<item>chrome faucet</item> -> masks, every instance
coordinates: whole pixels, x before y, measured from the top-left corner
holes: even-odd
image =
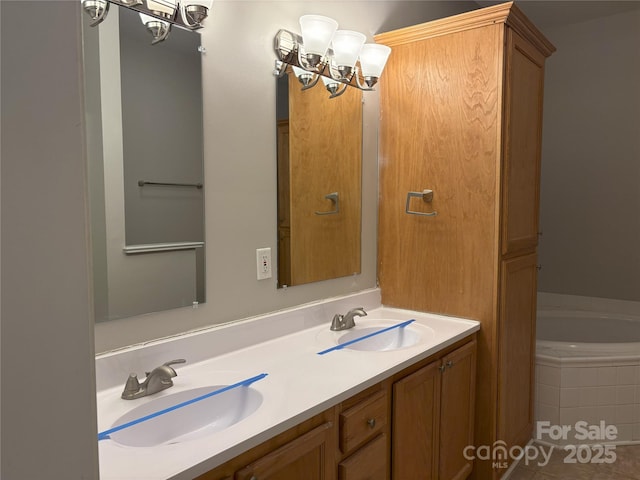
[[[176,371],[170,366],[176,364],[186,363],[186,359],[177,359],[165,363],[150,372],[146,372],[146,377],[143,383],[139,383],[136,373],[131,373],[128,378],[121,396],[122,399],[131,400],[153,394],[165,389],[170,388],[173,384],[172,378],[177,376]]]
[[[363,307],[359,307],[350,310],[344,315],[338,314],[334,315],[331,325],[330,330],[335,331],[339,331],[349,329],[355,326],[354,316],[366,316],[367,314]]]

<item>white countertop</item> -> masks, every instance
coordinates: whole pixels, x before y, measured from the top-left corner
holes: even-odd
[[[367,317],[356,318],[356,323],[361,328],[380,320],[416,320],[411,326],[423,336],[414,346],[389,351],[371,352],[342,349],[320,356],[318,352],[334,345],[337,338],[346,332],[330,332],[328,322],[194,363],[174,366],[177,373],[173,387],[148,397],[130,401],[120,399],[125,377],[119,385],[98,391],[98,432],[106,431],[125,412],[162,396],[201,386],[233,384],[262,373],[269,374],[250,386],[263,395],[263,402],[253,414],[222,431],[181,443],[167,444],[151,447],[132,447],[120,445],[111,439],[99,441],[100,475],[101,480],[130,479],[142,480],[190,479],[206,472],[251,448],[367,388],[414,363],[431,355],[480,329],[479,323],[471,320],[381,307],[370,311]],[[241,324],[246,331],[262,328],[256,321]],[[169,358],[189,358],[189,350],[177,351]]]

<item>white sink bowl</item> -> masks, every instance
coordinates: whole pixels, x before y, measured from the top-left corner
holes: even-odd
[[[234,388],[162,414],[110,434],[109,436],[114,442],[131,447],[151,447],[159,445],[179,443],[199,438],[225,429],[248,417],[258,409],[263,400],[262,394],[251,387],[242,386]],[[112,428],[131,422],[208,394],[225,387],[225,385],[217,385],[190,389],[160,397],[134,408],[115,421]]]
[[[356,341],[345,346],[344,348],[363,351],[383,351],[394,350],[415,345],[421,338],[420,333],[409,326],[397,328]],[[382,326],[374,326],[356,329],[342,335],[338,340],[338,344],[344,344],[379,331],[386,327]]]
[[[420,343],[425,343],[436,336],[432,328],[413,322],[405,326],[395,327],[405,321],[401,320],[386,320],[378,319],[368,322],[364,318],[351,330],[334,332],[328,329],[320,331],[317,337],[318,343],[326,347],[321,354],[329,353],[333,350],[344,349],[374,352],[391,351],[410,347]]]

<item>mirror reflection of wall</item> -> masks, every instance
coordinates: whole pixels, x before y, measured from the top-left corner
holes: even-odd
[[[288,72],[277,80],[278,215],[278,283],[279,287],[297,285],[361,273],[361,180],[362,146],[362,91],[349,87],[341,97],[329,99],[322,82],[307,90],[302,90],[301,85],[289,67]]]
[[[151,38],[136,12],[113,6],[109,16],[96,28],[84,26],[85,82],[93,253],[95,314],[96,322],[202,303],[205,299],[204,242],[202,102],[200,37],[198,33],[174,28],[166,41],[151,46]],[[179,185],[139,185],[139,181]]]

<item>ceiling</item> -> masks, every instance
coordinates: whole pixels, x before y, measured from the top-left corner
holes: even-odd
[[[604,0],[520,0],[515,3],[537,27],[544,28],[583,22],[611,15],[640,10],[640,0],[609,1]],[[491,1],[475,0],[482,8],[504,2],[498,1]]]

